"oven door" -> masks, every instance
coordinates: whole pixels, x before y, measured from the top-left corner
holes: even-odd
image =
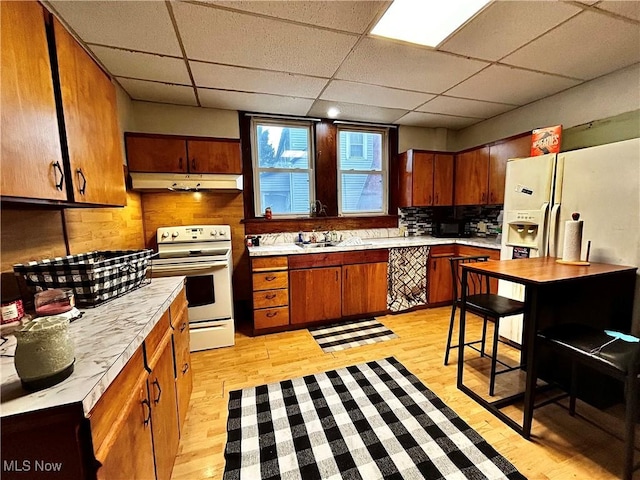
[[[186,294],[189,305],[188,310],[190,327],[193,329],[211,326],[214,321],[233,318],[233,309],[231,275],[231,269],[228,261],[222,261],[185,263],[152,264],[152,277],[181,276],[186,276]]]

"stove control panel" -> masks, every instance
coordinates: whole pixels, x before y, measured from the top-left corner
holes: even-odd
[[[231,230],[229,225],[200,225],[197,226],[160,227],[157,231],[157,240],[158,244],[175,243],[196,242],[231,241]]]

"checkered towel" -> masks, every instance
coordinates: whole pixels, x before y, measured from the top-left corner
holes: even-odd
[[[500,455],[401,364],[394,357],[272,384],[230,392],[228,428],[228,439],[225,452],[226,464],[223,480],[246,479],[380,479],[451,479],[455,478],[488,479],[525,479],[510,462]]]

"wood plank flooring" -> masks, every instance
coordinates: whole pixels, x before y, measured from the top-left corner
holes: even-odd
[[[614,408],[608,413],[599,412],[578,401],[578,412],[591,420],[570,417],[566,409],[553,403],[535,411],[531,442],[525,440],[495,417],[456,388],[456,350],[452,351],[450,366],[442,366],[450,308],[443,307],[378,318],[396,333],[399,338],[377,344],[324,354],[306,330],[253,337],[236,332],[236,346],[191,354],[194,373],[194,388],[172,476],[172,480],[221,479],[224,469],[228,393],[233,390],[283,380],[392,356],[398,359],[526,476],[530,479],[566,480],[571,479],[620,479],[623,450],[622,435],[622,408]],[[473,366],[474,377],[464,377],[478,382],[478,388],[483,391],[487,388],[485,368]],[[515,358],[516,351],[501,345],[506,357]],[[465,352],[471,366],[483,361],[473,360],[477,353]],[[601,425],[619,437],[604,432],[593,424]],[[503,387],[506,380],[499,380],[497,392]],[[514,416],[518,413],[517,408],[511,407]],[[639,470],[633,480],[640,480]],[[640,444],[640,431],[635,442]]]

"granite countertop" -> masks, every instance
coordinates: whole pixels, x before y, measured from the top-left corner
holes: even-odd
[[[475,237],[467,238],[438,238],[430,236],[414,236],[410,237],[402,237],[374,238],[362,239],[363,245],[319,247],[304,248],[291,243],[286,243],[254,247],[248,247],[250,257],[259,256],[290,255],[314,253],[341,252],[346,251],[408,247],[412,246],[458,244],[500,250],[501,246],[494,238]]]
[[[148,284],[96,307],[82,310],[85,315],[70,324],[69,331],[75,346],[75,362],[74,371],[69,378],[56,385],[40,391],[30,393],[23,389],[14,366],[15,337],[11,335],[0,349],[2,355],[0,363],[0,400],[1,418],[38,410],[76,403],[81,403],[86,417],[102,395],[117,376],[182,289],[185,277],[155,278]]]

